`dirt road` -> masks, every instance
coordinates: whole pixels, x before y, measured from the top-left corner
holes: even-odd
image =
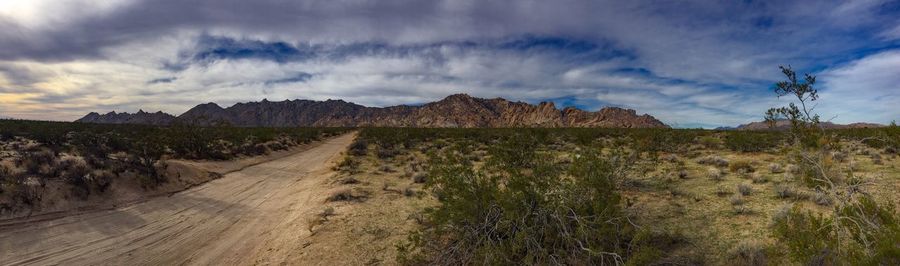
[[[113,210],[96,212],[46,221],[0,228],[0,265],[46,265],[50,264],[73,265],[162,265],[189,264],[193,265],[278,264],[285,262],[296,262],[296,255],[302,247],[304,238],[308,237],[307,222],[309,217],[322,210],[327,193],[332,163],[353,139],[354,134],[347,134],[327,141],[306,151],[230,173],[221,178],[176,194]]]

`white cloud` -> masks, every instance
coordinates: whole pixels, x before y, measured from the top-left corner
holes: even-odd
[[[900,120],[900,108],[896,108],[900,100],[900,50],[891,50],[870,55],[837,68],[823,72],[818,78],[822,83],[819,111],[823,113],[823,118],[828,118],[836,116],[835,122],[845,123],[865,121],[870,122],[887,123],[893,120]]]
[[[0,48],[0,94],[0,112],[20,118],[72,120],[89,111],[128,111],[160,109],[177,114],[198,103],[213,101],[226,105],[239,101],[340,98],[363,104],[379,106],[430,101],[456,92],[529,101],[570,97],[601,101],[649,113],[669,123],[686,124],[731,125],[758,120],[766,108],[784,103],[787,99],[777,99],[766,88],[779,77],[778,64],[791,64],[800,69],[831,65],[849,56],[848,52],[881,45],[866,37],[866,29],[882,41],[900,38],[900,27],[883,27],[890,17],[877,11],[884,1],[807,1],[773,4],[762,1],[683,1],[675,2],[611,1],[413,1],[399,0],[371,1],[341,0],[291,2],[227,0],[203,1],[158,0],[103,1],[69,0],[0,1]],[[882,98],[892,99],[894,94],[876,90],[891,85],[893,54],[883,52],[823,73],[823,111],[840,114],[839,119],[886,119],[864,115],[871,111],[896,116]],[[324,58],[302,61],[275,62],[262,59],[221,60],[192,64],[188,59],[198,47],[197,39],[209,35],[241,40],[282,41],[297,45],[343,46],[364,43],[382,43],[390,47],[416,47],[408,52],[359,54],[335,60]],[[459,42],[482,44],[524,36],[555,36],[597,44],[611,55],[589,59],[574,59],[557,50],[521,51],[454,45]],[[269,82],[275,80],[289,80],[305,73],[313,75],[303,82]],[[847,88],[868,88],[867,93],[849,92]],[[828,102],[831,97],[844,99],[841,104]],[[184,69],[163,68],[174,63]],[[148,83],[161,78],[171,82]]]
[[[6,0],[0,2],[0,18],[4,18],[28,29],[35,30],[49,29],[54,27],[63,26],[69,23],[75,23],[83,19],[94,16],[102,16],[136,2],[132,0],[106,0],[102,1],[86,0]]]

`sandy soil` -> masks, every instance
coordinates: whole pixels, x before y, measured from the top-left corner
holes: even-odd
[[[51,264],[74,265],[159,265],[190,264],[213,265],[298,263],[297,257],[310,233],[308,222],[310,217],[321,211],[331,190],[330,181],[333,175],[331,167],[354,138],[356,134],[348,134],[329,140],[308,150],[275,160],[261,163],[229,173],[218,179],[166,197],[157,197],[141,203],[109,210],[92,212],[51,220],[7,225],[0,228],[0,264],[23,265],[44,265]]]

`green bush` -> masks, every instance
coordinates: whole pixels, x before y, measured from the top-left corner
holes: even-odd
[[[859,201],[841,208],[839,214],[835,216],[827,216],[810,212],[803,212],[799,207],[795,207],[783,217],[776,219],[773,230],[773,234],[785,248],[790,258],[799,263],[810,265],[896,265],[900,264],[900,225],[896,211],[893,206],[889,204],[881,206],[869,197],[861,197]]]
[[[356,139],[349,147],[349,154],[355,156],[363,156],[367,154],[368,148],[368,142],[364,139]]]
[[[732,151],[747,152],[760,152],[770,150],[778,147],[784,143],[783,134],[775,132],[742,131],[741,131],[728,131],[724,142],[726,147]]]
[[[427,184],[441,204],[427,211],[423,229],[412,234],[408,242],[400,245],[399,261],[408,264],[440,264],[444,265],[489,264],[613,264],[626,262],[635,251],[646,253],[663,252],[647,244],[642,249],[636,241],[637,230],[628,220],[622,209],[622,199],[617,190],[623,168],[629,165],[624,158],[630,158],[619,152],[604,156],[592,149],[583,150],[568,169],[559,168],[548,155],[534,150],[532,144],[541,143],[540,137],[523,134],[512,134],[490,149],[490,157],[483,168],[476,168],[457,151],[451,150],[433,156]]]

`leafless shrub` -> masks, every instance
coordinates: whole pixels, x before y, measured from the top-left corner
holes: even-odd
[[[48,174],[51,168],[54,167],[57,161],[56,154],[49,150],[44,149],[40,150],[23,152],[25,153],[16,161],[17,165],[25,169],[27,173],[34,174]]]
[[[768,176],[764,175],[760,173],[755,173],[751,175],[751,179],[754,184],[759,184],[766,183],[770,181]]]
[[[347,201],[354,202],[361,202],[367,200],[371,194],[369,192],[361,190],[345,189],[341,189],[334,192],[327,198],[327,202]]]
[[[730,204],[734,206],[743,205],[745,204],[745,202],[743,198],[744,197],[739,194],[737,194],[729,198],[729,200]]]
[[[417,195],[417,191],[414,189],[410,187],[408,187],[404,189],[404,196],[409,197],[411,197]]]
[[[789,185],[783,184],[778,184],[774,186],[774,190],[777,197],[783,199],[793,198],[794,199],[802,199],[806,197],[806,195],[798,190],[794,187]]]
[[[662,156],[659,158],[663,161],[673,163],[679,163],[680,161],[679,157],[675,154],[667,154]]]
[[[389,165],[382,165],[378,170],[384,173],[392,173],[397,172]]]
[[[754,172],[755,170],[750,161],[743,160],[739,160],[734,162],[729,165],[729,170],[734,173],[744,174],[748,174]]]
[[[773,223],[784,220],[785,219],[790,215],[791,211],[793,208],[793,204],[789,203],[786,203],[781,205],[774,210],[772,217],[772,221]]]
[[[747,196],[753,193],[753,189],[750,185],[746,184],[738,184],[737,187],[737,192],[738,190],[740,194],[744,196]]]
[[[314,232],[315,227],[323,224],[328,221],[328,217],[335,215],[335,209],[332,207],[327,207],[313,217],[307,220],[307,228],[309,232]]]
[[[874,164],[878,165],[882,165],[883,163],[881,154],[873,153],[870,157],[873,163]]]
[[[687,170],[679,170],[678,173],[678,177],[681,179],[687,179],[689,176],[689,174]]]
[[[715,181],[720,181],[724,180],[725,174],[722,170],[712,167],[714,168],[709,168],[708,171],[707,176],[711,179]]]
[[[749,207],[748,209],[745,204],[746,203],[742,195],[740,194],[734,194],[729,200],[730,203],[736,215],[737,214],[746,214],[750,213]]]
[[[363,156],[367,154],[368,148],[368,143],[366,140],[362,139],[358,139],[352,143],[349,147],[349,154],[353,156]]]
[[[729,165],[729,161],[720,156],[712,155],[697,159],[697,163],[706,165],[710,165],[720,167],[726,167]]]
[[[836,162],[840,162],[842,163],[847,161],[848,156],[846,153],[839,151],[836,151],[832,152],[832,157]]]
[[[336,183],[345,185],[352,184],[357,184],[361,182],[353,176],[346,176],[348,177],[341,178],[336,181],[338,182]]]
[[[733,194],[733,193],[728,187],[724,186],[718,186],[715,192],[716,195],[722,197]]]
[[[734,249],[731,256],[733,265],[757,266],[768,265],[769,261],[765,245],[757,241],[742,241]]]
[[[828,206],[832,205],[833,202],[831,198],[826,194],[820,191],[816,192],[813,196],[813,201],[817,204],[823,206]]]
[[[787,173],[794,174],[792,175],[797,175],[801,173],[801,169],[799,166],[792,164],[791,164],[787,166]]]
[[[427,174],[423,173],[420,172],[413,175],[413,181],[416,183],[423,183],[427,182],[428,179]]]
[[[396,149],[384,147],[382,146],[378,146],[378,148],[376,152],[377,157],[380,159],[387,159],[394,158],[395,156],[399,154],[399,153]]]
[[[783,173],[784,171],[784,170],[780,164],[775,163],[771,163],[768,167],[771,173],[776,174]]]

